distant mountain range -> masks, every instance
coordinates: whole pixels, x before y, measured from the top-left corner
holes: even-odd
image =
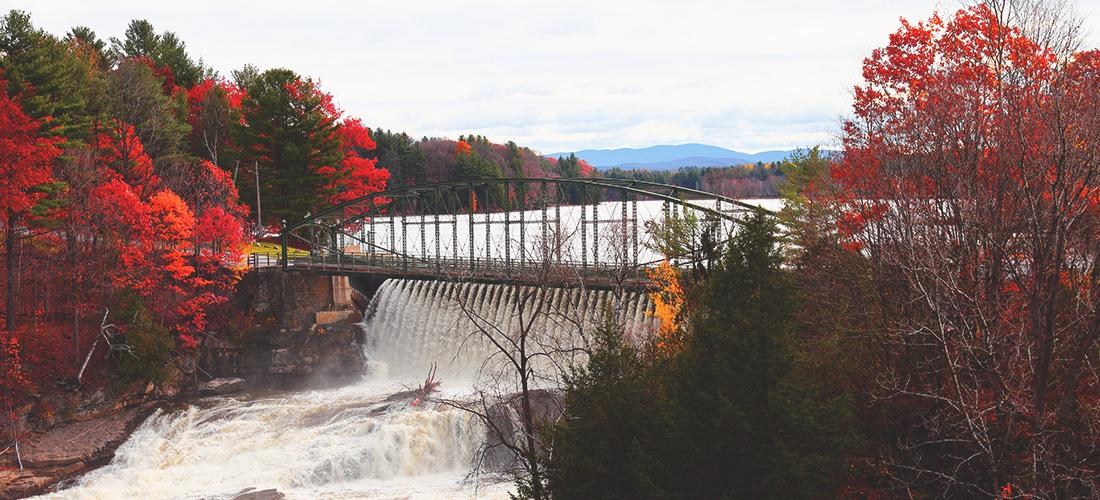
[[[757,153],[745,153],[710,145],[693,143],[677,145],[660,145],[643,148],[597,149],[572,152],[599,169],[607,169],[617,167],[625,169],[671,170],[683,167],[696,166],[700,167],[737,165],[761,162],[767,163],[782,160],[789,156],[797,150],[769,151]],[[549,157],[569,156],[570,152],[545,155]]]

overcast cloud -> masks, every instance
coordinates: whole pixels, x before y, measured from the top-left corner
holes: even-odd
[[[700,142],[751,152],[835,143],[838,116],[846,115],[862,59],[898,28],[898,18],[925,19],[935,10],[953,11],[959,2],[926,0],[821,2],[813,0],[640,2],[566,1],[532,3],[513,1],[440,2],[376,1],[175,1],[3,0],[0,7],[28,10],[36,24],[58,35],[79,24],[90,26],[102,38],[122,35],[130,19],[147,18],[157,29],[177,32],[191,52],[224,75],[249,62],[262,68],[287,67],[320,81],[343,109],[370,125],[406,131],[415,136],[456,136],[463,133],[481,133],[500,143],[511,139],[546,153],[581,149]],[[1089,47],[1100,46],[1100,0],[1079,2],[1089,33]]]

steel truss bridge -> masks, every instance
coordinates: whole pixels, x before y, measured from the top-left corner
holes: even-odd
[[[719,243],[729,238],[744,215],[762,208],[716,194],[670,185],[632,180],[536,178],[501,178],[426,184],[391,189],[338,204],[283,228],[280,264],[287,270],[320,272],[338,275],[368,275],[539,284],[641,287],[647,282],[646,270],[665,258],[653,248],[652,223],[667,219],[679,220],[696,236],[690,240]],[[700,248],[685,248],[671,260],[677,266],[700,266]]]

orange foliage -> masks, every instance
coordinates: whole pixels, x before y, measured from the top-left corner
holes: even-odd
[[[456,155],[472,154],[472,146],[468,142],[460,140],[456,144]]]
[[[683,346],[685,338],[685,330],[683,326],[683,314],[685,302],[685,295],[679,280],[678,272],[671,264],[667,258],[655,268],[647,270],[647,275],[657,289],[649,294],[654,306],[654,310],[647,314],[658,319],[659,325],[657,348],[659,352],[666,355],[679,351]]]

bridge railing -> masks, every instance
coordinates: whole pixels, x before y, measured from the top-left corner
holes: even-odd
[[[742,213],[760,208],[714,194],[662,184],[591,179],[546,179],[502,178],[399,187],[332,206],[282,229],[282,261],[287,268],[308,268],[337,272],[365,272],[428,275],[519,277],[534,270],[556,269],[560,276],[638,279],[655,257],[647,223],[655,217],[665,220],[695,221],[689,237],[703,243],[684,254],[691,258],[675,258],[674,264],[683,265],[698,257],[700,250],[729,238]]]
[[[280,256],[276,254],[264,253],[250,253],[246,255],[245,263],[248,269],[274,268],[282,266],[282,262]]]

